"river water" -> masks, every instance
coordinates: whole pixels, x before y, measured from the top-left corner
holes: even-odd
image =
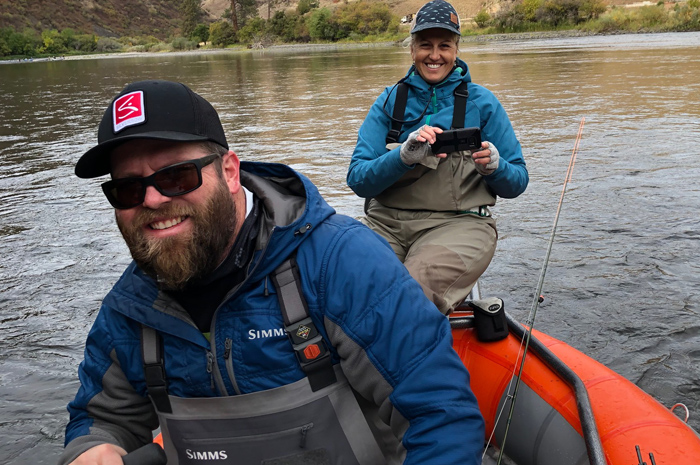
[[[691,411],[690,424],[700,428],[700,325],[698,304],[700,268],[700,184],[700,33],[662,34],[462,43],[460,56],[469,63],[473,80],[493,90],[507,110],[523,146],[531,181],[527,191],[517,199],[500,201],[496,207],[500,238],[495,258],[482,279],[482,294],[502,296],[509,312],[522,321],[527,317],[542,265],[561,189],[581,118],[586,121],[575,169],[565,199],[543,289],[545,300],[538,312],[536,327],[568,343],[622,374],[668,406],[683,401]],[[345,174],[360,123],[381,89],[401,78],[411,61],[407,50],[399,47],[323,48],[316,50],[286,49],[258,52],[165,55],[0,64],[0,416],[0,464],[53,464],[62,448],[67,403],[74,396],[85,337],[103,297],[130,261],[97,180],[78,180],[72,173],[77,158],[96,142],[96,127],[107,103],[127,82],[150,78],[181,80],[210,100],[219,111],[231,145],[242,159],[286,162],[309,176],[339,213],[361,216],[363,203],[345,186]]]

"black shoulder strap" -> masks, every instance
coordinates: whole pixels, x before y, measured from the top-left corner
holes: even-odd
[[[172,413],[172,409],[170,403],[167,391],[167,380],[164,367],[163,354],[163,344],[162,339],[156,330],[141,324],[141,343],[145,380],[148,393],[157,410],[164,413]]]
[[[405,110],[407,102],[408,90],[408,85],[403,82],[397,83],[396,94],[392,118],[391,130],[388,133],[386,139],[386,144],[397,143],[400,135],[403,123]]]
[[[465,119],[467,99],[469,95],[468,88],[468,82],[463,81],[454,91],[455,99],[453,113],[452,125],[451,129],[459,129],[465,127]]]
[[[392,117],[392,126],[386,137],[386,144],[398,142],[404,118],[405,109],[407,104],[408,88],[407,84],[402,82],[397,85],[396,97]],[[468,89],[468,83],[464,81],[454,90],[455,99],[453,110],[452,129],[465,128],[465,122],[466,106],[469,94]]]
[[[272,280],[277,291],[279,302],[285,323],[285,330],[291,342],[298,360],[311,385],[312,391],[317,391],[337,381],[328,348],[326,344],[309,315],[308,306],[302,293],[300,275],[295,260],[291,257],[275,270]]]

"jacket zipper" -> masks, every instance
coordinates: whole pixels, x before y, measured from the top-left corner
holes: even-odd
[[[211,351],[208,351],[208,357],[211,356],[211,368],[208,361],[207,371],[212,374],[212,386],[215,380],[220,392],[224,397],[229,395],[226,389],[220,369],[217,361],[216,352],[216,321],[219,310],[236,292],[239,289],[244,285],[260,263],[259,259],[255,264],[252,269],[249,269],[244,280],[237,286],[232,291],[228,292],[215,312],[212,318],[210,333],[210,343]],[[239,388],[233,377],[230,378],[237,394],[241,394]],[[263,257],[269,245],[269,239],[261,253],[260,257]],[[277,226],[273,226],[268,234],[271,238]],[[230,361],[226,360],[227,370]],[[233,368],[231,361],[231,369]]]
[[[211,390],[215,392],[216,390],[214,379],[213,370],[214,360],[214,356],[212,352],[208,350],[207,351],[207,365],[206,370],[207,372],[210,376],[211,386]]]
[[[232,346],[232,338],[225,338],[225,347],[224,358],[228,375],[230,379],[236,394],[241,394],[240,390],[237,384],[233,365],[233,361],[231,356]]]

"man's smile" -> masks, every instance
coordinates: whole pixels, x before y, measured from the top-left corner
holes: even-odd
[[[160,220],[149,224],[149,227],[154,230],[163,230],[168,229],[181,223],[188,217],[184,216],[179,216],[170,219],[164,220]]]

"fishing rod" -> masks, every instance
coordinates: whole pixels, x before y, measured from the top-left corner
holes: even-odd
[[[585,122],[585,116],[581,120],[575,142],[570,159],[565,179],[560,196],[549,240],[547,249],[530,312],[528,316],[528,320],[529,326],[524,337],[524,348],[511,401],[509,412],[507,419],[503,438],[500,447],[497,465],[501,464],[510,425],[512,420],[518,392],[521,383],[525,360],[527,354],[539,304],[543,300],[541,293],[546,272],[553,244],[566,190],[568,183],[571,179],[582,135]]]

